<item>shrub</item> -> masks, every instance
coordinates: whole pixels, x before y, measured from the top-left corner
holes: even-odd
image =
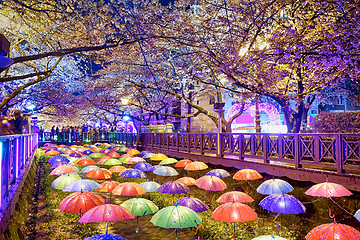
[[[321,112],[317,117],[315,121],[311,125],[313,132],[326,133],[358,133],[360,130],[360,112],[349,112],[337,113],[333,113]]]

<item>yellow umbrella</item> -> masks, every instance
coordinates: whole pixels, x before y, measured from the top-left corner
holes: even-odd
[[[158,154],[154,154],[150,159],[150,160],[157,161],[161,161],[167,158],[167,156],[163,154],[159,153]]]

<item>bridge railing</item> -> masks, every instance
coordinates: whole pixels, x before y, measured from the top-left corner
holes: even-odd
[[[0,167],[1,171],[0,178],[0,207],[1,211],[4,211],[11,200],[17,186],[21,180],[33,156],[38,145],[38,134],[29,134],[27,135],[18,135],[0,136]]]

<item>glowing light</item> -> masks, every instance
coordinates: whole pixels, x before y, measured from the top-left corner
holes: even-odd
[[[130,117],[128,116],[124,116],[122,119],[126,122],[130,120]]]
[[[121,104],[124,105],[128,105],[128,104],[130,100],[127,98],[122,98],[121,100]]]
[[[3,142],[0,142],[0,173],[1,171],[0,178],[0,183],[3,183],[3,171],[2,166],[4,165],[2,165],[4,153],[3,144]],[[0,191],[0,207],[4,206],[3,205],[3,197],[2,199],[3,193],[3,189],[1,186]]]

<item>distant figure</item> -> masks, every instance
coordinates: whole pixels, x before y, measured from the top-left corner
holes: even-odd
[[[51,140],[54,140],[55,132],[55,126],[52,126],[51,131]]]

